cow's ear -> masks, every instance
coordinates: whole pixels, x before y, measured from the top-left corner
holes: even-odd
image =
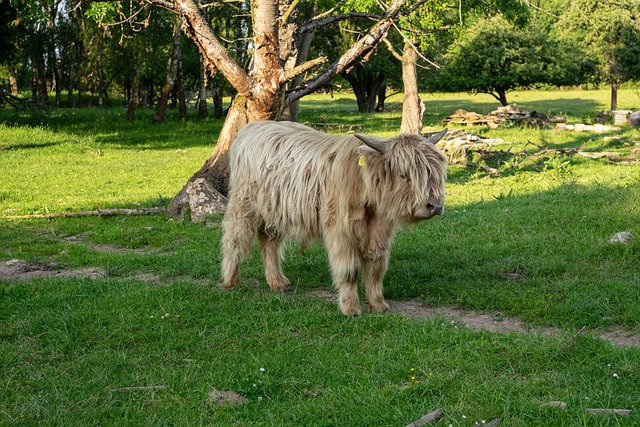
[[[444,137],[448,130],[448,128],[445,128],[445,129],[428,137],[425,141],[435,145],[438,142]]]
[[[355,134],[354,136],[364,143],[369,147],[383,154],[387,151],[387,145],[385,140],[379,139],[371,136],[359,134]]]

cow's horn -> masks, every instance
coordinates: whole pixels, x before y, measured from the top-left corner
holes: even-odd
[[[386,150],[386,144],[384,140],[375,139],[366,135],[358,134],[353,135],[364,143],[369,147],[383,154]]]
[[[426,141],[432,144],[435,144],[447,133],[448,129],[449,128],[445,128],[445,129],[437,133],[432,135],[426,139]]]

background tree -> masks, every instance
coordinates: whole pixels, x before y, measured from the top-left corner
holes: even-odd
[[[24,54],[21,42],[26,36],[27,28],[26,21],[23,16],[25,12],[22,8],[26,6],[25,2],[15,1],[16,2],[2,1],[0,4],[0,40],[3,40],[0,44],[0,75],[4,81],[9,81],[10,91],[13,96],[17,96],[19,89],[18,79],[22,65]]]
[[[160,6],[176,14],[182,19],[184,31],[197,45],[209,70],[217,69],[238,92],[232,102],[213,154],[205,164],[190,180],[170,204],[170,211],[179,212],[188,206],[191,210],[192,219],[210,213],[215,201],[225,201],[220,195],[226,194],[227,166],[226,154],[232,139],[240,126],[251,121],[279,118],[290,103],[318,89],[355,62],[358,58],[371,52],[396,19],[404,13],[408,13],[407,0],[393,0],[386,10],[381,10],[381,19],[374,23],[366,33],[344,52],[342,56],[313,78],[286,93],[287,84],[299,75],[324,61],[321,57],[295,66],[301,32],[296,20],[296,1],[282,0],[277,4],[270,0],[253,0],[248,11],[252,17],[252,58],[251,73],[247,72],[229,53],[217,37],[198,4],[192,0],[177,0],[170,2],[159,0],[150,0],[149,3]],[[306,26],[305,30],[310,31],[331,21],[318,20]],[[331,18],[336,21],[349,16]],[[290,33],[294,37],[279,37]]]
[[[507,92],[516,88],[541,83],[558,85],[579,83],[580,79],[580,61],[573,55],[574,51],[564,46],[556,40],[551,39],[545,31],[539,31],[535,24],[519,27],[508,21],[502,16],[496,16],[492,18],[480,19],[470,28],[462,33],[459,38],[450,45],[443,59],[444,65],[431,85],[432,89],[447,91],[467,91],[473,93],[486,93],[492,95],[503,105],[507,105]]]
[[[579,0],[568,3],[567,8],[558,21],[557,28],[560,35],[570,42],[594,64],[591,80],[595,83],[605,82],[611,85],[611,109],[615,110],[617,106],[617,90],[620,84],[628,80],[640,78],[640,2],[636,0],[604,1],[589,0]]]

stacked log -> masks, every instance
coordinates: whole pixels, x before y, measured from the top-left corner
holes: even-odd
[[[558,123],[564,123],[567,118],[560,116],[554,117],[550,117],[535,111],[530,112],[518,109],[517,104],[511,104],[495,110],[488,114],[481,114],[474,112],[470,112],[463,109],[458,109],[441,121],[441,125],[465,125],[469,126],[478,125],[486,125],[493,129],[499,127],[501,123],[508,122],[520,124],[535,127],[548,127]]]

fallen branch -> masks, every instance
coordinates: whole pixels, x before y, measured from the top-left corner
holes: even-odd
[[[427,424],[434,424],[439,421],[441,417],[443,412],[442,407],[430,413],[425,415],[417,420],[407,425],[406,427],[421,427]]]
[[[620,157],[623,153],[615,152],[587,152],[572,148],[558,149],[544,148],[538,152],[528,156],[528,158],[534,158],[549,154],[553,154],[569,156],[576,155],[587,158],[594,159],[600,159],[604,158],[612,162],[623,163],[631,163],[640,162],[640,158],[636,157]],[[635,156],[636,152],[631,153]]]
[[[475,169],[479,167],[490,174],[490,175],[495,177],[500,176],[500,173],[498,169],[493,168],[489,166],[484,163],[478,164],[471,162],[466,162],[466,165],[468,168]]]
[[[604,415],[611,414],[625,416],[630,416],[632,412],[632,410],[624,409],[615,409],[595,408],[586,408],[586,412],[589,413],[597,415]]]
[[[144,215],[166,212],[166,207],[161,206],[159,207],[128,209],[100,209],[89,211],[65,212],[42,214],[7,216],[3,218],[8,219],[36,219],[40,218],[47,219],[62,217],[96,216],[132,215]]]
[[[155,391],[159,390],[164,389],[167,387],[165,386],[134,386],[130,387],[126,387],[112,390],[112,392],[115,391],[119,392],[138,391]]]

